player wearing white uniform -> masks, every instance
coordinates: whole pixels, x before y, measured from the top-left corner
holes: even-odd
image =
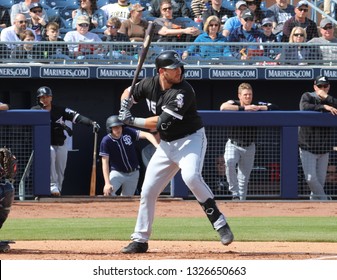
[[[202,207],[213,226],[217,230],[224,245],[228,245],[235,239],[225,218],[216,205],[213,193],[204,181],[201,174],[207,143],[205,132],[201,119],[197,112],[195,93],[191,86],[183,77],[185,63],[181,61],[178,53],[174,51],[164,51],[157,57],[155,62],[158,75],[141,80],[135,87],[132,97],[128,99],[129,93],[129,88],[124,91],[121,97],[121,107],[119,119],[127,124],[142,128],[159,131],[161,141],[159,146],[152,157],[147,168],[142,188],[140,206],[137,221],[134,232],[131,236],[132,242],[126,247],[122,249],[122,253],[145,253],[148,249],[148,241],[151,234],[154,217],[155,204],[159,195],[177,172],[181,169],[181,174],[184,181]],[[133,103],[137,103],[145,98],[149,110],[154,116],[146,118],[133,117],[129,110]]]

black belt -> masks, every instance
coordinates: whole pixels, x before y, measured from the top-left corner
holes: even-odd
[[[232,140],[230,140],[231,143],[237,146],[241,147],[245,147],[249,146],[254,142],[240,142]]]
[[[176,140],[184,138],[197,132],[200,128],[199,129],[185,134],[179,135],[172,137],[162,137],[161,139],[167,142],[171,142]]]

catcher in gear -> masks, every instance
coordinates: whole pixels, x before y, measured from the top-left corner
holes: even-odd
[[[72,135],[72,129],[66,125],[65,121],[69,121],[75,124],[82,124],[93,127],[93,132],[98,132],[100,128],[98,123],[88,118],[69,108],[52,104],[53,95],[51,89],[46,86],[42,86],[37,91],[37,106],[32,107],[32,109],[45,110],[50,111],[51,121],[51,172],[50,185],[51,195],[60,196],[62,189],[62,185],[67,161],[68,149],[65,143],[66,138],[65,131],[70,138]]]
[[[6,182],[0,184],[0,227],[1,229],[4,223],[7,219],[14,199],[14,189],[13,184],[6,180]],[[0,241],[0,253],[3,252],[7,252],[10,248],[9,243],[14,243],[11,241]]]

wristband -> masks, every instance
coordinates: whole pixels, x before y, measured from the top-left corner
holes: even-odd
[[[245,109],[245,107],[243,106],[238,106],[238,111],[244,111]]]
[[[140,128],[145,128],[145,124],[146,120],[145,118],[139,118],[137,117],[133,119],[133,121],[132,125]]]

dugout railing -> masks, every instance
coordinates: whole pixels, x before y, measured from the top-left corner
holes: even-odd
[[[225,176],[223,156],[227,139],[227,132],[229,127],[256,126],[258,132],[257,136],[255,161],[248,187],[248,199],[309,199],[310,191],[304,179],[298,151],[298,126],[309,126],[332,127],[331,141],[332,147],[325,189],[326,193],[334,200],[337,196],[337,163],[336,150],[337,142],[336,117],[329,113],[294,111],[239,112],[200,111],[205,126],[208,144],[203,171],[203,177],[214,193],[216,198],[231,198]],[[177,197],[192,198],[192,194],[183,182],[179,173],[171,183],[171,194]],[[243,137],[247,136],[243,132]]]

